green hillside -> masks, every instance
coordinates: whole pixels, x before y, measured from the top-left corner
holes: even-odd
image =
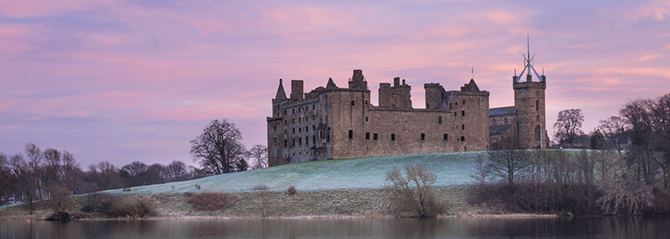
[[[464,153],[452,153],[396,156],[365,158],[316,161],[297,163],[243,172],[218,175],[194,180],[138,187],[132,188],[130,192],[124,192],[120,190],[109,190],[114,193],[151,194],[155,193],[208,191],[213,192],[241,192],[250,191],[257,185],[263,184],[274,190],[285,190],[289,185],[293,185],[299,190],[362,189],[377,189],[383,187],[386,173],[395,167],[402,168],[406,165],[413,164],[425,165],[431,172],[437,175],[437,181],[435,186],[454,186],[468,184],[474,182],[471,177],[474,167],[474,162],[477,157],[487,157],[486,152],[466,152]],[[195,189],[195,184],[201,185],[201,190]]]

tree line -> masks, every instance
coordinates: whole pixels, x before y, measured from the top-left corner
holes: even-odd
[[[480,182],[469,189],[468,196],[470,204],[490,205],[490,210],[508,212],[560,213],[589,214],[647,214],[670,213],[670,188],[668,176],[670,172],[670,93],[655,99],[639,99],[630,101],[622,106],[618,115],[600,121],[600,124],[585,141],[580,127],[584,117],[579,109],[573,109],[561,111],[554,126],[556,130],[555,139],[556,144],[563,147],[580,147],[584,150],[561,150],[531,151],[519,149],[513,140],[507,139],[502,149],[488,152],[488,159],[484,158],[477,160],[475,173],[471,176]],[[595,149],[588,152],[586,148]]]

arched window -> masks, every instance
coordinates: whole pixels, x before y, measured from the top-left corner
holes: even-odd
[[[540,125],[537,125],[535,128],[535,139],[536,141],[540,141],[541,137],[541,130]]]
[[[539,100],[536,100],[536,111],[539,111]]]

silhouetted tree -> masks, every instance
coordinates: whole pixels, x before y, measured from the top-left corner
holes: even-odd
[[[531,166],[531,156],[529,152],[523,149],[519,149],[514,140],[503,140],[500,145],[501,149],[499,150],[493,150],[487,151],[489,158],[489,164],[488,166],[493,174],[505,180],[510,186],[514,185],[515,178]]]
[[[580,129],[584,120],[581,109],[567,109],[559,112],[557,120],[554,124],[555,134],[556,139],[560,145],[568,144],[571,148],[581,134],[584,132]]]
[[[252,163],[252,169],[257,169],[261,168],[268,167],[267,156],[267,147],[263,145],[255,145],[249,150],[249,154],[250,158],[254,160]]]
[[[591,149],[595,149],[602,150],[609,148],[607,146],[607,142],[605,139],[604,135],[597,129],[591,134],[589,145]]]
[[[188,180],[190,177],[187,166],[184,162],[178,161],[173,161],[173,162],[166,166],[166,170],[167,178],[171,181],[179,181]]]
[[[616,116],[612,116],[607,119],[599,121],[601,124],[597,127],[603,134],[606,140],[616,148],[618,152],[621,156],[624,145],[627,144],[628,138],[628,123],[625,118],[620,117]]]
[[[202,134],[195,139],[190,141],[192,145],[190,153],[194,156],[194,161],[199,161],[203,168],[215,174],[229,173],[244,156],[247,151],[240,141],[243,137],[237,128],[234,123],[230,122],[226,119],[220,120],[214,120],[204,129]]]
[[[107,161],[104,161],[97,164],[90,165],[88,173],[91,181],[94,185],[93,191],[99,191],[111,189],[119,188],[123,187],[123,180],[119,173],[120,170],[115,166]]]
[[[146,184],[144,177],[148,169],[147,165],[139,161],[135,161],[131,163],[123,166],[120,171],[120,176],[125,179],[125,187],[131,187],[138,186]]]

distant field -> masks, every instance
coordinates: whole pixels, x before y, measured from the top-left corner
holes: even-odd
[[[402,168],[406,165],[413,164],[425,165],[428,169],[438,177],[435,186],[455,186],[468,184],[474,182],[471,177],[474,167],[474,162],[477,157],[487,157],[487,152],[466,152],[464,153],[452,153],[396,156],[349,159],[326,160],[297,163],[237,173],[218,175],[194,180],[146,186],[135,187],[129,192],[123,192],[119,189],[109,191],[115,193],[148,194],[175,192],[195,192],[199,191],[222,192],[243,192],[250,191],[257,185],[263,184],[274,190],[285,190],[289,185],[293,185],[299,190],[363,189],[378,189],[384,186],[386,173],[395,167]],[[201,190],[195,189],[195,184],[201,185]]]

